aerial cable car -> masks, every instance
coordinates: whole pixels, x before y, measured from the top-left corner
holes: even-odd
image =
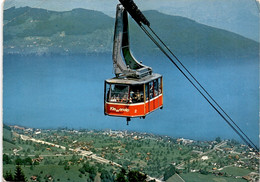
[[[174,65],[210,105],[226,122],[239,136],[248,146],[259,154],[259,149],[234,121],[205,89],[200,83],[182,63],[163,41],[159,37],[150,26],[150,22],[145,17],[132,0],[118,0],[122,3],[117,6],[116,21],[115,26],[113,50],[113,64],[116,77],[111,79],[105,80],[104,109],[105,115],[126,117],[128,123],[132,117],[141,117],[145,118],[146,115],[155,110],[163,107],[163,84],[161,75],[153,73],[151,68],[142,64],[143,63],[137,61],[132,55],[129,46],[128,23],[128,12],[144,32],[167,57]],[[123,56],[122,59],[121,52]]]
[[[132,54],[130,50],[129,42],[128,21],[128,14],[123,5],[119,4],[117,6],[115,27],[114,31],[113,50],[113,65],[115,77],[110,79],[105,80],[104,99],[104,114],[111,116],[127,117],[127,125],[131,118],[138,117],[145,118],[146,115],[158,109],[163,107],[163,79],[161,74],[153,73],[152,68],[145,65],[135,59]]]

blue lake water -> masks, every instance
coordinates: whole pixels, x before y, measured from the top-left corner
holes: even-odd
[[[4,73],[3,88],[4,96],[3,100],[4,118],[4,123],[21,125],[29,127],[51,128],[64,127],[79,129],[79,128],[98,129],[131,130],[201,140],[208,140],[215,139],[218,135],[222,138],[232,138],[239,139],[237,135],[225,122],[209,105],[202,97],[169,61],[164,58],[158,57],[146,57],[142,58],[144,64],[152,66],[154,71],[163,75],[164,79],[164,106],[163,110],[159,110],[147,116],[145,120],[137,118],[132,120],[128,127],[124,118],[112,117],[103,115],[103,102],[104,80],[113,77],[112,68],[112,60],[111,55],[104,56],[55,56],[41,57],[5,56],[3,65]],[[258,116],[259,106],[259,66],[258,59],[225,60],[221,59],[212,59],[194,60],[186,57],[183,62],[187,67],[223,108],[254,142],[258,144],[259,130]]]

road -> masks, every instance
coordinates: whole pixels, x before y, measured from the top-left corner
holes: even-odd
[[[226,166],[225,166],[221,168],[217,169],[219,170],[222,170],[226,168],[234,166],[234,164]]]
[[[220,147],[227,144],[227,142],[226,141],[222,141],[222,142],[214,146],[214,148],[199,155],[202,156],[203,156],[216,150],[216,149],[220,149],[218,148]]]
[[[75,149],[69,148],[70,152],[71,151],[79,152],[81,156],[89,157],[95,160],[100,163],[110,164],[121,168],[123,166],[119,164],[112,161],[98,156],[92,152],[90,151],[86,151],[79,148]],[[45,144],[66,150],[66,147],[59,145],[48,142],[41,140],[35,139],[31,137],[29,137],[25,135],[20,135],[21,139],[24,140],[30,140],[37,143]],[[153,180],[153,179],[157,182],[163,182],[160,180],[152,177],[148,175],[147,174],[147,179],[149,180]]]

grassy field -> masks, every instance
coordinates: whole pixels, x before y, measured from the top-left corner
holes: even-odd
[[[18,146],[6,141],[3,141],[3,153],[11,153],[9,154],[13,153],[13,149],[19,149],[19,147]]]
[[[195,173],[189,173],[185,174],[180,174],[180,175],[185,181],[190,182],[200,182],[205,181],[210,182],[208,181],[215,182],[241,182],[239,181],[244,182],[246,181],[242,179],[237,179],[230,177],[216,176],[212,174],[206,175]]]
[[[3,128],[3,134],[4,138],[10,140],[11,142],[12,138],[12,132],[9,130],[5,128]]]
[[[60,182],[68,181],[75,182],[86,181],[87,177],[88,174],[85,174],[80,177],[78,176],[80,175],[79,168],[83,166],[79,165],[81,166],[70,166],[70,169],[67,171],[64,170],[64,166],[56,165],[38,165],[34,167],[32,171],[30,168],[30,166],[21,166],[24,173],[28,180],[32,176],[41,176],[39,177],[43,180],[45,176],[50,176],[48,175],[55,176],[55,181],[62,181]],[[15,166],[13,165],[5,165],[3,172],[6,173],[6,171],[10,171],[10,169],[13,174],[15,170]]]
[[[224,169],[223,168],[222,172],[225,172],[230,175],[237,176],[243,176],[248,175],[248,174],[253,171],[251,171],[248,169],[241,168],[237,167],[228,167]]]

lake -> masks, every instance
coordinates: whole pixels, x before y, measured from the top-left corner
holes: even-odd
[[[103,104],[104,80],[113,77],[112,60],[112,55],[92,56],[23,56],[5,55],[4,59],[3,102],[3,115],[4,123],[39,128],[49,128],[66,127],[70,128],[129,130],[200,140],[212,140],[218,136],[222,138],[239,139],[237,135],[184,77],[165,57],[142,57],[143,64],[153,67],[153,71],[163,75],[164,81],[164,108],[150,114],[144,119],[134,118],[127,127],[125,118],[112,117],[104,115]],[[258,118],[259,104],[259,67],[258,58],[252,59],[229,60],[220,58],[196,60],[184,57],[183,62],[220,105],[254,142],[258,144],[259,130]]]

